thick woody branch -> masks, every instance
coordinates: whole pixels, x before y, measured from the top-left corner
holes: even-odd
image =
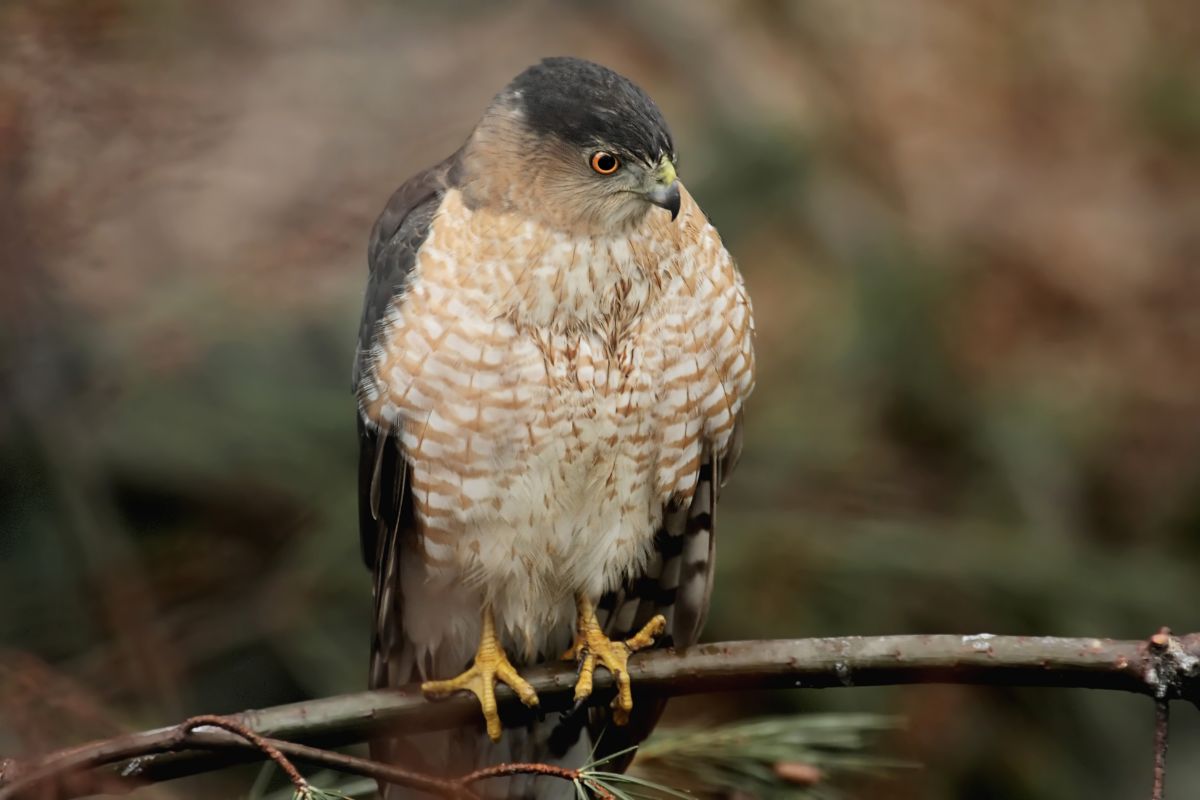
[[[694,646],[685,652],[664,650],[641,653],[629,662],[634,685],[670,696],[719,691],[782,688],[822,688],[913,683],[946,683],[1103,689],[1140,693],[1162,700],[1181,698],[1200,702],[1200,633],[1175,638],[1162,632],[1149,641],[977,635],[853,637],[720,643]],[[229,715],[229,719],[264,737],[327,747],[362,741],[390,730],[424,731],[449,728],[478,721],[476,700],[464,695],[433,703],[424,699],[415,685],[398,689],[357,693]],[[14,796],[18,789],[47,774],[120,764],[122,774],[139,781],[156,781],[216,769],[239,761],[262,760],[263,752],[238,734],[207,730],[182,740],[177,725],[85,745],[8,768],[0,779],[0,800]],[[541,711],[563,711],[571,705],[575,670],[568,664],[553,664],[530,669],[524,674],[541,697]],[[505,686],[499,686],[496,693],[506,722],[519,722],[531,715]],[[595,698],[603,702],[612,696],[613,680],[607,672],[595,676]]]

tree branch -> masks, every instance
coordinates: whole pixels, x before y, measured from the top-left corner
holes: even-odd
[[[1200,633],[1175,638],[1163,632],[1150,641],[973,635],[855,637],[720,643],[694,646],[685,652],[663,650],[641,653],[629,662],[633,684],[671,696],[717,691],[780,688],[820,688],[913,683],[945,683],[1092,688],[1133,692],[1164,700],[1181,698],[1200,702]],[[438,730],[478,721],[475,698],[463,695],[436,702],[425,701],[416,685],[397,689],[357,693],[229,715],[225,718],[270,740],[284,754],[311,761],[300,742],[326,747],[362,741],[390,730]],[[198,731],[181,738],[179,725],[91,743],[18,765],[9,764],[0,779],[0,800],[52,774],[122,763],[121,774],[142,781],[156,781],[216,769],[242,761],[262,760],[263,751],[240,735],[221,731]],[[575,670],[565,663],[532,668],[524,674],[541,697],[541,711],[561,711],[571,707]],[[505,686],[496,687],[506,722],[516,723],[533,718]],[[595,699],[603,702],[612,696],[613,678],[606,672],[595,675]]]

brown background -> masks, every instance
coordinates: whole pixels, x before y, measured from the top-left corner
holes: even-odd
[[[707,638],[977,631],[1142,638],[1161,625],[1200,630],[1200,6],[1187,0],[1008,2],[944,0],[545,3],[235,2],[231,0],[12,0],[0,7],[0,753],[32,750],[180,718],[362,688],[365,680],[369,585],[356,553],[351,368],[368,228],[388,195],[407,176],[456,148],[494,91],[543,54],[595,58],[631,76],[656,98],[675,128],[683,178],[716,222],[745,271],[759,322],[760,384],[748,411],[746,455],[721,510],[718,584]],[[1070,691],[928,687],[726,697],[675,706],[676,719],[720,719],[777,710],[873,710],[905,715],[908,728],[881,740],[876,751],[921,762],[923,769],[844,783],[850,797],[1046,799],[1144,797],[1149,787],[1151,705],[1139,698]],[[1170,791],[1181,798],[1200,793],[1200,721],[1182,706],[1176,716]],[[163,798],[246,792],[253,771],[157,789]]]

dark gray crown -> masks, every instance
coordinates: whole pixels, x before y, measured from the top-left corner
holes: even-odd
[[[655,163],[663,153],[674,159],[674,147],[668,127],[654,101],[633,82],[605,67],[585,60],[568,57],[554,57],[545,59],[515,77],[502,94],[521,108],[528,126],[534,133],[543,136],[554,136],[579,147],[611,146],[650,163]]]

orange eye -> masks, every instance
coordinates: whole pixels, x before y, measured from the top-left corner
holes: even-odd
[[[604,175],[610,175],[617,171],[620,165],[619,159],[614,155],[605,151],[599,151],[593,154],[590,162],[593,169],[598,173]]]

